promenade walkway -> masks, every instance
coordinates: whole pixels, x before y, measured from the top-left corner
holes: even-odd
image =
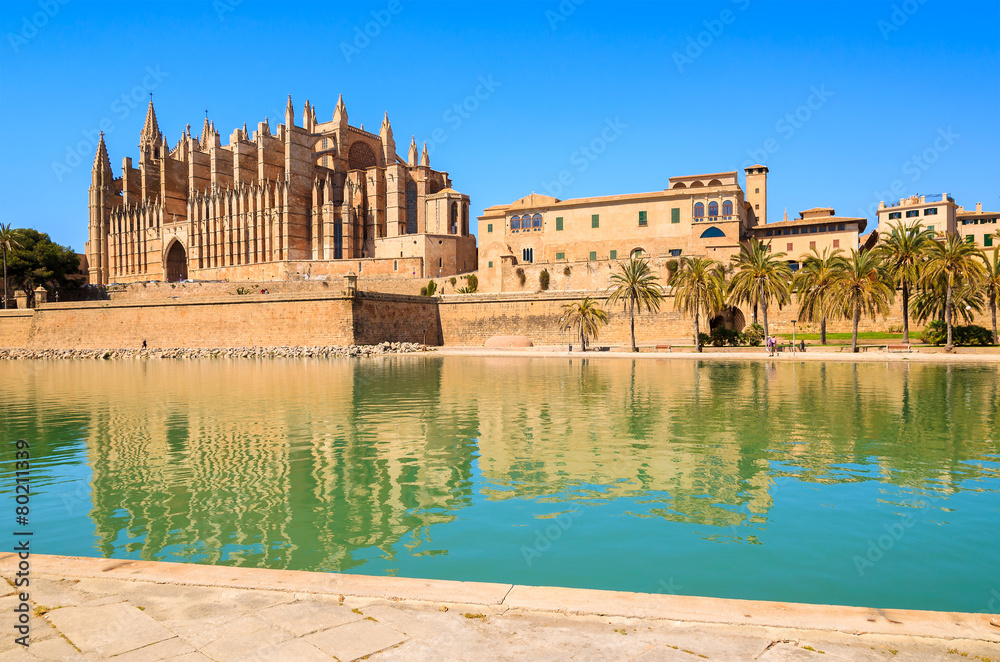
[[[1000,661],[1000,618],[984,615],[821,606],[598,591],[181,564],[32,555],[30,571],[31,647],[16,645],[12,623],[19,600],[13,588],[2,584],[0,661],[40,660],[194,661],[431,660],[609,660],[695,662],[703,660],[818,661]],[[0,568],[8,581],[15,576],[18,560],[14,554],[1,554]]]

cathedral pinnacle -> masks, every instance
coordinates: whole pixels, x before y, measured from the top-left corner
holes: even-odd
[[[412,167],[417,166],[417,149],[415,141],[415,136],[411,136],[411,142],[409,147],[408,156],[408,165]]]
[[[285,113],[285,123],[287,128],[292,128],[295,122],[294,115],[294,111],[292,99],[291,95],[288,96]]]
[[[159,128],[152,100],[152,97],[149,102],[144,126],[140,135],[140,146],[144,144],[159,144],[162,135]]]
[[[423,151],[421,157],[420,165],[425,167],[429,167],[429,155],[426,141],[424,141],[423,146]]]

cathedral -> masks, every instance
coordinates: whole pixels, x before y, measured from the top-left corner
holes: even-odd
[[[341,96],[330,121],[319,123],[314,107],[307,101],[298,127],[290,96],[282,123],[273,132],[266,117],[251,134],[245,125],[233,131],[226,146],[207,116],[199,137],[192,136],[190,124],[172,149],[160,129],[151,99],[140,138],[138,163],[124,157],[120,177],[114,175],[102,133],[94,163],[89,198],[89,240],[86,248],[90,284],[148,281],[211,280],[253,281],[333,278],[353,271],[360,274],[428,278],[474,271],[477,267],[476,241],[469,228],[469,197],[454,190],[447,172],[430,169],[426,142],[420,156],[413,138],[405,160],[398,155],[387,113],[377,135],[351,125]]]

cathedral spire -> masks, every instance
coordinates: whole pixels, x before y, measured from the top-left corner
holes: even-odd
[[[144,144],[150,145],[159,143],[162,135],[159,128],[152,100],[152,98],[150,98],[146,116],[144,126],[140,135],[140,146]]]
[[[207,111],[206,110],[206,114],[200,138],[200,145],[202,149],[207,149],[209,145],[209,141],[210,135],[212,131]]]
[[[285,115],[285,124],[288,129],[294,127],[295,123],[295,118],[293,104],[291,95],[289,94],[286,106]]]
[[[411,136],[411,142],[409,147],[408,156],[408,165],[411,167],[415,167],[417,164],[417,149],[415,141],[415,136]]]
[[[340,126],[347,126],[348,122],[348,117],[345,105],[341,94],[336,105],[333,117],[333,121]]]
[[[94,183],[98,182],[101,174],[104,174],[107,178],[108,185],[113,180],[109,156],[104,139],[103,130],[100,134],[99,143],[97,147],[92,173]]]
[[[396,161],[396,148],[390,122],[386,110],[379,134],[381,139],[384,152],[384,162],[387,166]]]
[[[429,155],[426,140],[423,144],[423,149],[421,157],[420,165],[425,167],[429,167]]]

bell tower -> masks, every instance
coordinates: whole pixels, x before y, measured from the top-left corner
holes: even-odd
[[[750,205],[756,217],[756,222],[752,225],[762,225],[767,223],[767,175],[769,171],[766,166],[757,164],[745,169],[746,177],[746,200]]]

